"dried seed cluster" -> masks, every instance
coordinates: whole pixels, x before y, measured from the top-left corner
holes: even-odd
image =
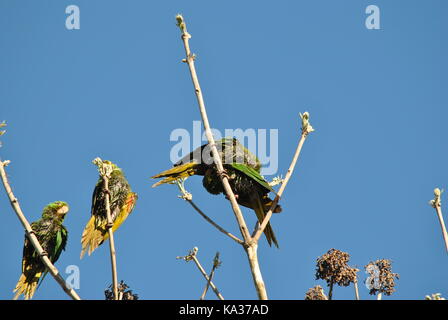
[[[348,262],[350,258],[349,254],[333,248],[328,251],[328,252],[317,259],[316,279],[321,279],[326,281],[328,286],[332,283],[336,283],[340,286],[348,286],[352,283],[356,281],[356,275],[359,269],[353,268],[348,265]]]
[[[323,288],[319,285],[309,289],[306,293],[305,298],[305,300],[328,300],[328,299],[324,292]]]
[[[440,293],[434,293],[436,294],[427,295],[425,296],[425,300],[446,300],[446,299],[442,297]]]
[[[122,299],[120,300],[138,300],[138,295],[133,293],[132,290],[126,290],[130,288],[129,287],[124,281],[121,281],[118,285],[118,296],[122,295]],[[106,300],[114,300],[114,295],[112,286],[111,284],[107,290],[105,290],[105,296]]]
[[[391,260],[387,259],[375,260],[377,261],[371,262],[365,266],[367,272],[371,274],[369,278],[372,282],[372,287],[369,292],[369,294],[374,295],[381,293],[390,296],[395,290],[395,279],[399,279],[399,273],[392,273],[392,264]],[[375,274],[375,270],[377,270],[377,274]],[[377,285],[374,285],[376,280]]]

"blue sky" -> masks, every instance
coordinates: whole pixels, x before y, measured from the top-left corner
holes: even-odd
[[[116,234],[119,276],[143,299],[198,299],[205,284],[195,266],[175,259],[195,246],[199,247],[199,258],[208,271],[215,252],[219,250],[223,263],[214,280],[226,299],[256,299],[245,253],[239,246],[206,223],[188,204],[177,198],[178,192],[174,185],[152,189],[149,177],[170,167],[171,131],[177,128],[192,130],[193,122],[200,118],[187,66],[179,61],[185,56],[174,16],[180,12],[185,16],[192,37],[190,44],[197,57],[197,68],[212,126],[222,131],[227,128],[279,129],[279,175],[287,170],[300,134],[298,112],[309,111],[315,131],[306,142],[299,162],[282,200],[283,212],[272,219],[281,249],[269,248],[262,238],[259,250],[260,263],[270,299],[303,299],[306,289],[323,282],[314,280],[316,258],[333,247],[349,253],[362,281],[367,277],[362,268],[372,260],[386,258],[393,260],[393,270],[400,274],[394,295],[386,299],[421,299],[427,294],[438,292],[448,296],[446,276],[447,257],[435,212],[428,204],[435,186],[447,189],[447,89],[448,56],[446,15],[448,4],[442,0],[420,1],[225,1],[169,1],[21,1],[4,0],[0,2],[0,120],[8,121],[8,132],[2,139],[1,158],[13,161],[7,170],[15,192],[30,222],[38,219],[45,204],[58,200],[68,201],[71,209],[65,221],[70,233],[67,249],[55,265],[63,272],[68,265],[79,265],[81,275],[80,297],[87,299],[104,299],[103,291],[111,282],[108,245],[104,245],[91,256],[79,261],[81,233],[89,217],[91,196],[98,174],[91,161],[97,156],[113,161],[122,167],[139,199],[133,213]],[[0,196],[2,259],[0,278],[0,299],[10,299],[19,276],[24,233],[4,194]],[[221,225],[239,234],[229,203],[221,196],[212,196],[203,189],[200,177],[193,177],[185,183],[198,205]],[[68,299],[51,277],[46,278],[34,299]],[[68,31],[65,27],[65,8],[72,3],[80,6],[81,29]],[[372,3],[381,9],[381,30],[367,30],[365,8]],[[334,299],[353,299],[353,288],[335,288]],[[244,210],[249,226],[254,224],[254,213]],[[366,288],[360,283],[361,298],[371,299]]]

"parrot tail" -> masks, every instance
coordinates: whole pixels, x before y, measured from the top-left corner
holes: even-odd
[[[82,250],[80,256],[81,260],[88,248],[88,256],[100,245],[104,242],[106,233],[101,229],[97,228],[95,224],[95,216],[92,215],[85,228],[83,232],[81,242],[82,246]]]
[[[260,225],[263,221],[265,217],[265,212],[266,212],[270,209],[270,205],[265,211],[266,205],[264,202],[262,204],[262,200],[258,195],[254,195],[250,197],[253,205],[252,207],[256,214]],[[273,242],[278,249],[279,247],[278,242],[275,235],[271,225],[269,221],[268,223],[265,229],[264,228],[264,233],[268,242],[271,247]]]
[[[264,207],[264,211],[267,212],[269,211],[272,205],[273,201],[274,200],[270,199],[267,195],[264,195],[262,199],[262,202]],[[280,213],[282,212],[282,208],[281,206],[277,204],[274,210],[273,209],[273,213]]]
[[[193,162],[189,162],[172,168],[162,172],[150,178],[156,179],[157,178],[166,178],[152,185],[152,187],[156,187],[162,184],[174,182],[175,181],[182,178],[187,178],[192,175],[196,174],[197,163]]]
[[[39,280],[42,274],[42,272],[38,272],[31,277],[26,275],[22,273],[22,274],[13,292],[15,292],[14,300],[18,300],[19,296],[23,294],[25,299],[27,300],[32,298],[37,288]]]

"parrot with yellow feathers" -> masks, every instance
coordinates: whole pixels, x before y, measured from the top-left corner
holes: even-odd
[[[62,224],[66,215],[69,210],[68,204],[62,201],[57,201],[47,205],[43,210],[42,217],[30,225],[32,229],[47,256],[53,264],[58,260],[62,251],[65,250],[68,234],[66,227]],[[14,300],[18,299],[23,293],[25,299],[27,300],[32,298],[38,286],[42,281],[48,272],[45,266],[42,262],[38,253],[34,248],[30,240],[25,235],[22,263],[22,273],[18,282],[14,290],[15,293]]]
[[[86,250],[89,255],[105,241],[109,237],[107,229],[106,193],[104,189],[104,178],[100,175],[99,179],[94,189],[92,197],[91,216],[83,232],[81,240],[82,248],[80,256],[82,260]],[[110,208],[111,216],[113,223],[112,230],[114,233],[128,217],[134,208],[138,197],[136,193],[132,192],[131,188],[122,170],[118,166],[107,160],[103,160],[103,164],[111,165],[112,169],[108,183],[110,198]]]
[[[222,160],[224,169],[229,178],[229,182],[237,200],[240,205],[253,209],[257,217],[260,225],[264,219],[265,215],[270,208],[273,201],[269,198],[268,194],[274,191],[269,184],[260,173],[261,168],[261,164],[258,158],[246,148],[235,138],[224,138],[216,142],[217,148]],[[160,178],[164,178],[152,186],[155,187],[162,184],[169,183],[194,175],[204,176],[202,182],[205,189],[210,193],[216,195],[221,193],[225,194],[221,179],[218,174],[209,145],[205,144],[192,152],[174,164],[174,167],[151,177],[155,179]],[[278,242],[269,221],[264,231],[267,240],[270,246],[273,242],[278,248]],[[281,206],[277,205],[273,212],[278,214],[282,210]]]

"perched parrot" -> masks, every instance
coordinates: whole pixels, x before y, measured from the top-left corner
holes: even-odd
[[[229,182],[232,189],[239,204],[254,210],[260,223],[262,223],[266,212],[271,208],[272,201],[267,194],[274,191],[267,181],[260,175],[261,164],[257,157],[246,148],[235,138],[223,138],[215,143],[222,159],[224,169],[229,177]],[[206,144],[198,148],[177,162],[174,167],[152,177],[153,178],[165,178],[152,186],[154,187],[166,183],[171,183],[179,179],[195,175],[203,176],[203,185],[208,192],[216,195],[221,193],[226,194],[214,163],[210,147]],[[273,242],[278,248],[278,243],[270,223],[269,222],[264,231],[267,240],[270,246]],[[278,213],[282,211],[281,206],[277,205],[273,213]]]
[[[53,264],[57,261],[61,253],[65,248],[67,241],[68,232],[66,228],[62,223],[69,209],[68,203],[59,201],[48,204],[43,210],[42,218],[30,224],[32,229],[43,249],[47,253],[48,257]],[[47,272],[45,265],[41,261],[37,252],[26,235],[25,237],[22,262],[22,274],[14,290],[15,293],[14,300],[18,299],[20,295],[24,295],[25,299],[31,299],[36,291],[39,282],[43,280]]]
[[[92,197],[91,213],[91,217],[86,226],[83,232],[81,241],[82,249],[80,257],[82,259],[87,249],[89,255],[109,237],[108,232],[106,227],[107,223],[106,198],[106,194],[104,191],[104,181],[101,175],[94,189]],[[129,184],[122,170],[110,161],[105,160],[104,163],[111,164],[113,169],[108,183],[110,195],[110,210],[113,223],[112,229],[114,233],[126,219],[133,210],[138,197],[136,193],[132,192]]]

